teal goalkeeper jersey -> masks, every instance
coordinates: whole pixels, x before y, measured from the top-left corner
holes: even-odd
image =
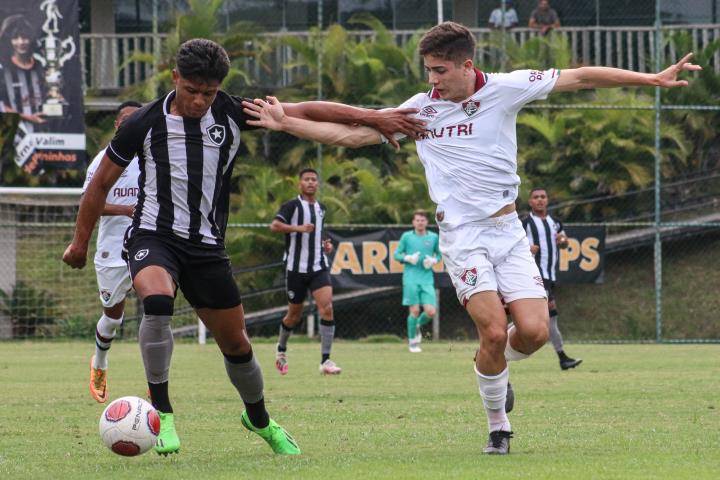
[[[439,238],[437,233],[427,230],[425,234],[421,236],[416,234],[413,229],[402,234],[396,251],[393,257],[398,261],[404,264],[403,280],[403,284],[417,284],[434,285],[434,280],[432,268],[426,269],[423,266],[423,259],[427,256],[433,257],[437,260],[441,259],[439,248]],[[414,265],[404,262],[404,256],[414,254],[420,252],[418,263]]]

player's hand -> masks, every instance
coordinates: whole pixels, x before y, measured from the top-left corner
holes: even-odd
[[[423,266],[425,269],[429,269],[433,267],[438,261],[435,257],[427,255],[426,254],[423,260]]]
[[[87,248],[82,248],[78,246],[74,243],[71,243],[66,249],[63,255],[63,262],[72,267],[73,268],[81,269],[85,266],[87,258]]]
[[[424,127],[426,122],[413,116],[419,110],[415,108],[391,108],[379,110],[367,124],[379,131],[383,135],[397,151],[400,147],[398,142],[394,135],[396,133],[400,133],[413,139],[425,131]]]
[[[330,239],[326,239],[324,240],[323,241],[323,247],[324,253],[328,255],[332,253],[334,247],[331,240]]]
[[[31,114],[20,114],[20,116],[23,120],[36,124],[41,124],[46,123],[45,114],[40,112],[39,113]]]
[[[559,232],[556,236],[556,243],[558,248],[563,249],[568,247],[568,237],[564,234]]]
[[[694,53],[688,53],[677,63],[669,67],[656,75],[656,78],[659,86],[667,88],[688,86],[688,80],[678,80],[677,78],[680,73],[684,71],[698,71],[702,70],[702,66],[690,63]]]
[[[540,250],[540,249],[539,245],[530,245],[530,251],[532,255],[537,255],[537,254]]]
[[[278,131],[282,131],[283,127],[283,121],[286,116],[281,103],[273,96],[267,96],[265,100],[257,98],[252,103],[245,101],[242,102],[244,112],[257,120],[247,120],[247,125],[262,127]]]
[[[420,252],[415,252],[414,254],[410,255],[405,255],[404,259],[403,259],[405,263],[410,263],[408,264],[416,265],[417,264],[419,260]]]
[[[310,233],[314,231],[314,225],[310,223],[306,224],[305,224],[297,226],[297,230],[295,230],[299,233]]]

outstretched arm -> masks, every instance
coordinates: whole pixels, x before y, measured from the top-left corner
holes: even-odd
[[[383,143],[383,137],[380,132],[370,127],[326,122],[315,121],[287,115],[284,110],[284,106],[274,97],[268,95],[267,100],[255,99],[253,103],[243,102],[244,112],[256,119],[247,121],[249,125],[262,127],[278,131],[282,131],[298,137],[323,143],[350,147],[354,148],[369,145]]]
[[[77,217],[74,237],[71,244],[66,249],[63,256],[64,262],[74,268],[81,268],[85,266],[89,241],[95,225],[105,206],[105,200],[109,191],[123,172],[124,168],[116,164],[105,154],[99,166],[81,199]]]
[[[282,103],[286,116],[321,122],[326,122],[368,126],[380,132],[397,150],[399,146],[393,135],[397,132],[412,138],[424,131],[425,122],[412,116],[419,111],[415,108],[393,108],[377,110],[356,107],[334,102],[311,101],[298,103]]]
[[[693,54],[689,53],[678,62],[659,73],[654,74],[637,72],[609,67],[585,67],[563,70],[552,91],[552,92],[573,91],[584,89],[619,87],[632,86],[658,86],[666,88],[682,87],[688,85],[688,80],[678,80],[678,76],[681,72],[702,70],[701,66],[690,63]]]

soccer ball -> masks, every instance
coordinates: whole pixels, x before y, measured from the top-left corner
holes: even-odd
[[[115,453],[124,456],[136,456],[144,453],[154,446],[160,430],[160,419],[158,413],[152,405],[143,399],[132,396],[127,396],[116,399],[107,406],[100,417],[99,430],[101,437],[106,446]]]

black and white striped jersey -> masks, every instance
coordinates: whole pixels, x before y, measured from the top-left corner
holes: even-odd
[[[275,218],[286,224],[295,226],[310,223],[316,227],[309,233],[299,233],[295,232],[286,234],[286,245],[284,257],[287,271],[302,273],[314,272],[328,269],[328,260],[323,250],[322,239],[326,207],[319,202],[310,203],[299,196],[284,203],[280,208]]]
[[[0,101],[3,105],[23,114],[33,114],[42,111],[42,104],[45,94],[45,81],[43,69],[39,62],[35,61],[31,69],[22,69],[10,62],[0,68]]]
[[[122,125],[108,147],[107,154],[112,161],[125,168],[137,154],[140,171],[138,183],[140,191],[130,234],[140,230],[170,233],[193,242],[214,245],[223,245],[229,210],[230,180],[235,159],[240,143],[240,131],[256,128],[245,124],[251,118],[243,112],[242,99],[220,91],[207,113],[200,119],[186,118],[169,113],[171,104],[175,95],[174,91],[133,113]]]
[[[558,250],[556,240],[556,235],[563,231],[563,225],[559,220],[555,219],[548,215],[544,218],[537,217],[531,211],[523,221],[527,236],[531,245],[537,245],[541,248],[535,256],[541,275],[544,280],[557,281]]]

